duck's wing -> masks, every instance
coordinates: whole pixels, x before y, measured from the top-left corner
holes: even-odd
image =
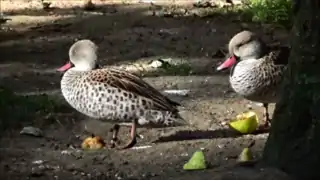
[[[287,66],[290,54],[290,47],[286,46],[276,46],[278,47],[273,47],[270,52],[267,58],[275,65],[278,66]]]
[[[155,110],[170,111],[178,111],[176,107],[181,105],[176,102],[171,100],[162,94],[157,90],[146,82],[136,75],[129,73],[125,71],[113,68],[109,68],[107,69],[99,69],[89,72],[86,77],[88,82],[89,81],[94,84],[99,83],[103,83],[115,88],[121,89],[128,92],[141,96],[150,100],[153,102]]]
[[[272,90],[277,87],[282,82],[283,76],[284,73],[287,68],[289,55],[290,55],[290,48],[285,46],[281,47],[278,46],[278,47],[271,50],[266,56],[262,57],[263,58],[263,62],[257,69],[257,74],[259,74],[263,86],[261,86],[261,92]]]

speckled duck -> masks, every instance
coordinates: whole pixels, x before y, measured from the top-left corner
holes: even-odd
[[[255,33],[248,31],[242,31],[235,35],[230,41],[228,47],[230,56],[216,69],[220,71],[227,68],[231,68],[230,77],[230,84],[234,91],[245,98],[252,101],[263,103],[264,109],[264,115],[265,127],[269,127],[271,122],[268,111],[268,104],[277,102],[279,98],[279,88],[282,82],[284,72],[287,67],[290,50],[289,47],[280,46],[276,47],[268,47]]]
[[[57,70],[64,72],[61,82],[61,90],[64,97],[71,106],[78,111],[90,117],[113,123],[118,127],[118,125],[131,125],[131,137],[128,143],[122,147],[118,146],[112,141],[111,147],[117,146],[120,149],[125,149],[133,146],[136,142],[136,126],[158,127],[187,125],[186,121],[180,116],[177,107],[179,104],[169,99],[162,94],[139,77],[128,72],[113,68],[97,68],[97,53],[98,49],[97,45],[90,40],[79,40],[70,47],[69,54],[70,61],[65,65]],[[113,141],[119,132],[117,127]]]

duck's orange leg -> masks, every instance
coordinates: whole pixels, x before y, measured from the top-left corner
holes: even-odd
[[[263,124],[264,128],[270,128],[271,124],[271,121],[269,115],[268,108],[268,104],[266,103],[263,104],[264,110],[263,116],[264,118],[264,126]]]
[[[137,133],[136,132],[137,128],[137,124],[135,120],[132,123],[130,135],[130,138],[126,145],[122,146],[117,146],[116,148],[120,150],[121,149],[127,149],[133,147],[136,143],[136,137]]]
[[[130,138],[127,144],[123,146],[119,146],[117,143],[118,139],[118,134],[120,127],[118,124],[115,124],[113,128],[112,127],[111,132],[113,132],[111,142],[109,146],[110,148],[114,148],[115,147],[120,150],[121,149],[127,149],[133,147],[136,143],[136,138],[137,136],[136,131],[137,127],[136,121],[133,121],[131,127],[130,134]]]

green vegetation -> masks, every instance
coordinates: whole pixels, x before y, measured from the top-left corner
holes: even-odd
[[[62,109],[62,104],[52,97],[45,95],[40,95],[24,96],[15,94],[10,90],[4,87],[0,87],[0,118],[1,116],[0,123],[0,130],[3,130],[13,126],[21,125],[21,123],[26,122],[32,122],[38,117],[42,117],[42,118],[51,113],[59,111],[59,109]]]
[[[223,17],[228,16],[236,16],[238,20],[244,21],[264,23],[267,23],[279,25],[289,28],[291,27],[293,18],[292,15],[292,4],[291,0],[248,0],[241,5],[229,7],[219,8],[206,8],[202,9],[199,15],[201,17],[209,18],[223,15]]]
[[[292,9],[292,5],[291,0],[248,0],[248,2],[244,5],[243,9],[242,9],[244,13],[248,13],[248,15],[250,15],[252,19],[251,20],[256,22],[271,23],[279,24],[287,27],[291,26],[292,20],[292,15],[291,13]]]
[[[162,73],[168,75],[177,75],[186,76],[191,74],[192,72],[192,68],[190,64],[185,63],[177,64],[163,63],[159,70]]]
[[[187,76],[192,74],[193,73],[192,68],[190,63],[183,61],[177,60],[179,61],[173,62],[172,63],[171,58],[167,58],[161,59],[161,58],[157,60],[152,60],[146,63],[147,66],[142,73],[141,71],[141,76],[145,77],[150,76],[148,77],[155,76]],[[143,61],[139,63],[146,64]],[[152,63],[156,63],[155,65],[151,65]]]

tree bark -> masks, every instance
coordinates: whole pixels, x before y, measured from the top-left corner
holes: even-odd
[[[273,118],[272,127],[263,154],[263,161],[269,165],[279,168],[292,175],[300,179],[320,179],[320,83],[320,1],[316,0],[293,0],[294,24],[291,33],[291,46],[292,50],[290,55],[288,69],[284,79],[282,96],[276,107]]]

